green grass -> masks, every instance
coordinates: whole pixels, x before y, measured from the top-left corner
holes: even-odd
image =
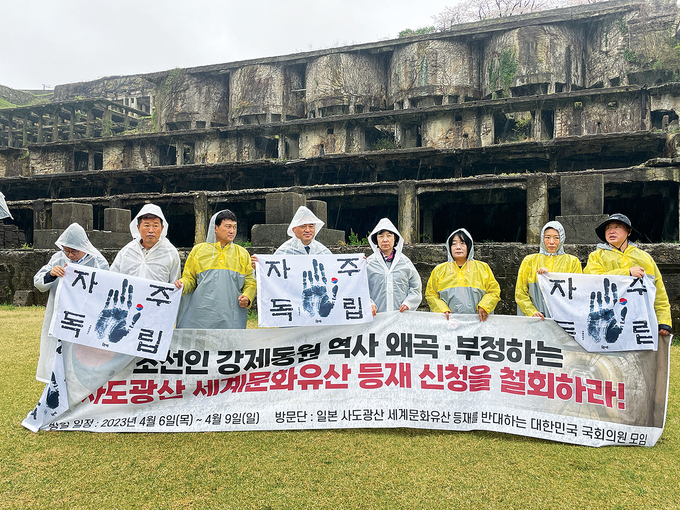
[[[0,357],[5,368],[0,375],[0,508],[162,508],[307,509],[382,508],[428,509],[489,508],[650,509],[677,508],[680,491],[677,473],[680,457],[680,415],[678,379],[680,347],[672,347],[671,393],[666,430],[654,448],[611,447],[594,449],[490,432],[465,433],[400,429],[279,432],[239,432],[155,434],[98,434],[82,432],[29,432],[19,424],[35,404],[44,387],[34,380],[43,308],[0,307]]]

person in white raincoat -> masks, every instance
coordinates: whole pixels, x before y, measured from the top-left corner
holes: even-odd
[[[315,239],[316,236],[324,225],[324,222],[317,217],[311,210],[304,206],[300,206],[296,212],[287,230],[287,234],[292,238],[285,242],[276,250],[275,255],[304,255],[308,254],[313,255],[319,254],[324,255],[329,255],[332,253],[324,245]]]
[[[177,329],[246,329],[247,319],[247,310],[251,305],[256,295],[256,286],[249,254],[245,248],[233,243],[237,232],[237,218],[231,210],[223,210],[212,216],[208,230],[206,242],[197,244],[192,250],[186,261],[182,278],[174,283],[177,288],[184,288],[181,307],[177,322]]]
[[[4,194],[0,191],[0,219],[6,218],[9,217],[9,218],[13,219],[5,200]]]
[[[169,226],[160,208],[153,204],[146,204],[130,223],[130,231],[134,239],[120,250],[111,266],[111,271],[168,283],[173,283],[180,277],[180,258],[177,250],[166,237]]]
[[[370,296],[373,315],[380,312],[399,310],[401,312],[408,310],[416,310],[422,301],[422,284],[420,276],[411,261],[403,253],[404,240],[397,229],[389,219],[382,218],[368,237],[369,243],[374,253],[367,258],[367,270]]]
[[[36,376],[37,380],[49,384],[55,352],[57,345],[57,339],[49,336],[48,333],[55,307],[55,296],[59,278],[65,276],[64,266],[69,263],[76,263],[86,266],[108,270],[109,266],[108,262],[95,247],[91,244],[83,227],[74,222],[62,233],[55,243],[61,249],[51,257],[50,261],[39,270],[34,277],[34,286],[42,292],[49,291],[48,298],[41,335],[40,352]]]

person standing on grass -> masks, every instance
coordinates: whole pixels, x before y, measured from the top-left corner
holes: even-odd
[[[248,310],[252,304],[256,294],[256,285],[249,254],[243,247],[236,245],[234,241],[237,231],[237,218],[233,212],[227,209],[212,215],[206,241],[195,246],[188,257],[184,269],[182,278],[174,282],[176,287],[183,290],[182,306],[177,323],[177,328],[200,329],[246,329]]]
[[[630,219],[622,214],[616,212],[603,221],[595,230],[598,236],[604,242],[597,245],[597,249],[589,255],[588,262],[584,270],[584,274],[619,275],[628,275],[638,278],[648,277],[652,279],[656,288],[656,295],[654,304],[660,335],[665,336],[670,335],[672,322],[670,305],[661,274],[653,258],[647,253],[640,249],[631,242],[639,237],[639,232],[633,228]]]
[[[404,240],[392,222],[386,218],[382,218],[368,237],[369,243],[374,253],[367,258],[367,272],[372,311],[373,315],[380,312],[397,310],[403,312],[410,310],[416,310],[422,301],[422,283],[419,275],[412,263],[403,252]]]
[[[34,286],[41,292],[49,291],[48,299],[41,333],[40,354],[36,375],[36,380],[49,384],[52,371],[53,362],[57,345],[57,339],[48,335],[49,328],[51,323],[56,305],[55,297],[59,279],[65,275],[65,266],[71,263],[108,270],[110,265],[97,249],[91,244],[83,227],[77,223],[73,223],[63,231],[55,243],[60,248],[50,259],[34,276]]]
[[[139,212],[130,224],[130,231],[134,239],[120,250],[111,266],[111,271],[167,283],[172,283],[180,277],[180,260],[178,251],[167,238],[169,226],[160,208],[153,204],[146,204]]]
[[[477,314],[480,321],[484,322],[493,311],[500,300],[500,288],[488,264],[474,259],[474,245],[470,234],[464,229],[457,229],[447,239],[446,246],[448,261],[435,267],[430,276],[427,286],[425,295],[431,311],[445,314],[448,321],[450,313],[465,314]]]
[[[517,315],[540,317],[541,319],[550,318],[550,314],[539,287],[538,275],[549,272],[554,273],[582,273],[581,262],[574,256],[566,254],[564,250],[565,232],[562,224],[556,221],[550,221],[542,228],[539,253],[526,256],[522,262],[517,277],[515,293],[515,300],[517,304]]]

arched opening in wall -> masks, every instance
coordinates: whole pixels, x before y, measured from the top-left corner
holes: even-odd
[[[354,232],[360,240],[368,237],[368,235],[377,224],[380,219],[387,217],[398,227],[398,199],[396,195],[373,195],[369,196],[351,196],[324,198],[328,206],[328,226],[333,229],[344,230],[346,239]]]
[[[419,197],[422,215],[424,202],[429,204],[432,217],[432,243],[443,243],[452,231],[459,228],[466,228],[477,242],[524,242],[526,238],[526,191],[519,189],[492,189],[469,192],[445,193],[435,193]],[[424,228],[427,224],[426,220],[420,220]]]
[[[494,143],[498,144],[505,143],[528,141],[532,139],[532,115],[529,110],[524,112],[517,112],[505,113],[499,112],[494,114],[494,128],[495,138]]]
[[[680,128],[679,121],[679,117],[674,110],[655,110],[651,112],[652,129],[659,130],[667,129],[672,130]],[[667,116],[668,117],[665,121],[663,118]]]
[[[678,183],[648,182],[643,184],[639,183],[605,184],[604,214],[622,213],[629,217],[634,228],[642,234],[640,242],[677,242],[679,238],[678,217]]]

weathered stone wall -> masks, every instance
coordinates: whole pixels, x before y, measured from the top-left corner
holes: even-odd
[[[230,74],[229,89],[229,120],[235,124],[250,124],[254,116],[264,116],[262,121],[272,122],[271,115],[279,116],[279,121],[289,117],[296,118],[304,117],[304,104],[300,90],[304,88],[302,75],[296,70],[288,67],[273,65],[253,65],[240,68]]]
[[[438,149],[465,148],[477,147],[482,145],[477,128],[478,121],[476,112],[468,111],[464,111],[456,114],[448,114],[437,116],[431,116],[424,120],[421,127],[422,131],[422,145],[425,147],[433,147]]]
[[[343,123],[330,123],[326,125],[305,126],[300,135],[300,158],[310,158],[325,154],[344,153],[347,145],[347,126]]]
[[[54,90],[53,101],[67,101],[83,99],[106,98],[112,100],[116,100],[127,97],[152,96],[156,86],[151,82],[139,76],[114,76],[86,82],[57,85]]]
[[[326,55],[314,60],[307,65],[305,78],[307,107],[309,111],[336,106],[348,106],[348,113],[356,112],[356,106],[360,106],[363,111],[368,112],[371,108],[384,109],[386,98],[386,76],[381,59],[366,55],[341,53],[337,54]]]
[[[53,250],[0,250],[0,302],[11,302],[17,295],[17,304],[46,304],[47,294],[38,293],[33,286],[33,276],[50,258]],[[516,304],[513,299],[517,273],[523,257],[538,252],[538,246],[515,243],[475,243],[475,258],[489,264],[501,288],[501,301],[497,307],[495,313],[506,315],[516,315]],[[680,256],[680,245],[672,244],[640,245],[654,258],[663,274],[665,286],[671,303],[674,330],[680,332],[680,268],[677,262]],[[406,246],[404,252],[414,264],[422,279],[424,295],[429,276],[436,265],[445,262],[447,258],[443,245],[427,245],[419,244]],[[569,253],[577,256],[584,266],[587,261],[588,255],[595,247],[594,245],[568,245],[564,248]],[[367,255],[372,253],[369,247],[343,246],[330,247],[332,253],[363,253]],[[102,250],[102,254],[111,262],[115,256],[117,250]],[[181,250],[180,255],[183,263],[190,250]],[[424,298],[420,309],[427,310],[426,302]],[[258,248],[259,254],[269,251]]]
[[[583,46],[582,42],[583,38],[582,30],[562,25],[538,25],[519,28],[493,36],[484,46],[484,59],[481,80],[482,95],[486,96],[499,91],[512,92],[513,96],[556,92],[556,85],[561,85],[564,91],[571,89],[572,84],[582,88],[584,73],[582,64]],[[546,91],[532,90],[528,85],[545,85]]]
[[[221,76],[191,74],[179,71],[174,71],[157,87],[155,100],[158,121],[163,131],[208,128],[214,124],[221,125],[228,125],[228,96],[226,80]]]
[[[107,170],[128,169],[132,168],[143,169],[152,166],[158,165],[158,150],[155,146],[144,141],[121,141],[104,145],[103,150],[103,170]]]
[[[29,158],[31,173],[32,175],[51,174],[70,172],[74,171],[74,166],[73,147],[69,146],[46,147],[44,146],[37,149],[31,149]]]
[[[461,41],[452,41],[435,40],[431,41],[423,41],[395,48],[390,64],[388,84],[389,102],[394,103],[414,100],[421,97],[442,96],[442,102],[447,105],[455,96],[460,103],[466,98],[479,98],[479,57],[475,48]]]

